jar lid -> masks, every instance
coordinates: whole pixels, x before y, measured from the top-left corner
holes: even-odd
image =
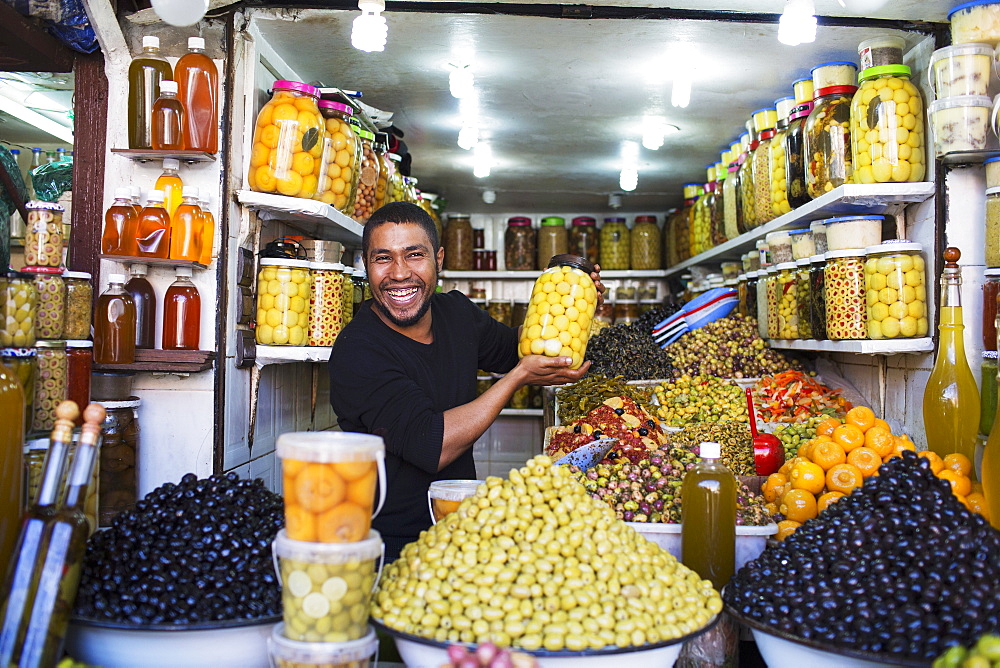
[[[822,226],[825,224],[823,220],[815,220],[809,223],[810,230],[811,230],[815,233],[819,232],[825,234],[825,230]]]
[[[362,128],[358,128],[360,129],[356,129],[356,133],[363,139],[370,141],[374,141],[374,133]]]
[[[339,263],[327,262],[310,262],[308,267],[312,270],[327,271],[340,271],[343,269],[343,265]]]
[[[92,348],[94,344],[93,341],[87,340],[66,340],[65,344],[67,348]]]
[[[960,95],[937,99],[927,106],[927,111],[931,114],[943,109],[959,107],[980,107],[991,108],[992,104],[991,98],[987,96],[973,95]]]
[[[858,248],[856,249],[846,249],[826,252],[825,257],[827,260],[839,258],[852,257],[862,257],[866,255],[866,248]]]
[[[984,164],[988,164],[993,162],[1000,161],[1000,156],[995,156],[984,159]]]
[[[982,55],[992,57],[994,53],[994,49],[991,45],[982,43],[963,43],[947,46],[936,50],[931,54],[930,63],[932,64],[939,60],[960,55]]]
[[[355,271],[353,267],[345,265],[343,271],[344,275],[349,276],[353,276],[354,272]]]
[[[857,91],[858,87],[853,85],[836,85],[817,89],[814,93],[814,100],[823,97],[831,95],[840,95],[853,94]]]
[[[877,220],[881,223],[884,219],[884,216],[877,214],[869,214],[867,215],[858,215],[837,217],[826,219],[822,222],[827,225],[842,222],[856,220]]]
[[[572,225],[577,226],[596,225],[596,221],[593,217],[582,216],[578,217],[572,219]]]
[[[293,90],[314,97],[319,97],[319,89],[306,83],[288,80],[276,80],[271,88],[276,89]]]
[[[323,463],[375,460],[377,453],[384,453],[384,443],[381,437],[369,434],[349,432],[318,431],[320,432],[287,432],[278,437],[275,451],[278,457],[303,461]]]
[[[788,117],[789,121],[792,121],[807,117],[811,112],[814,106],[812,101],[810,101],[794,108]]]
[[[63,274],[63,269],[58,267],[36,266],[24,266],[21,271],[30,274],[48,274],[59,275]]]
[[[795,265],[798,267],[802,267],[807,266],[811,263],[809,258],[802,258],[795,261]]]
[[[794,87],[798,84],[805,82],[811,82],[813,78],[809,77],[805,77],[803,78],[797,79],[792,82],[792,86]]]
[[[988,196],[998,194],[1000,194],[1000,186],[996,186],[998,187],[994,187],[988,188],[986,189],[985,194]]]
[[[604,220],[605,223],[625,223],[626,219],[623,217],[605,217]]]
[[[984,271],[984,276],[1000,276],[1000,268],[989,268]],[[2,351],[0,351],[0,354],[2,354]]]
[[[912,72],[908,66],[902,65],[885,65],[867,68],[858,74],[858,79],[859,83],[875,78],[883,76],[903,76],[910,77]]]
[[[28,280],[33,279],[30,273],[21,272],[15,271],[2,271],[0,274],[0,278]]]
[[[260,266],[274,266],[296,268],[308,268],[311,263],[307,260],[303,260],[279,258],[262,258],[258,261]]]
[[[810,256],[809,261],[814,264],[825,262],[826,257],[824,253]]]
[[[521,216],[516,216],[508,219],[507,224],[513,226],[530,226],[532,222],[530,218]]]
[[[374,630],[369,625],[366,635],[356,640],[333,643],[298,641],[287,638],[284,631],[284,622],[275,625],[270,637],[270,647],[278,664],[334,665],[348,665],[355,662],[368,664],[366,660],[378,650],[379,641]]]
[[[131,408],[134,409],[139,407],[142,401],[137,397],[131,397],[127,400],[116,400],[112,401],[100,400],[95,400],[94,403],[98,403],[106,409],[110,410]]]
[[[810,233],[813,231],[809,228],[800,228],[802,229],[790,230],[787,231],[789,235],[796,235]]]
[[[982,351],[982,359],[987,360],[996,360],[1000,355],[997,351]]]
[[[65,212],[65,207],[57,203],[38,200],[31,200],[25,204],[25,209],[40,210],[47,210],[61,212]]]
[[[761,272],[758,270],[754,270],[756,271],[751,271],[746,273],[745,276],[748,280],[752,280],[757,278]]]
[[[878,245],[869,246],[865,250],[868,254],[876,253],[880,254],[900,252],[921,252],[923,249],[921,244],[905,240],[895,239],[893,240],[887,240]]]
[[[768,242],[766,238],[764,239],[760,239],[756,241],[756,246],[757,250],[764,250],[768,249]]]
[[[781,239],[789,236],[789,231],[783,230],[779,230],[777,231],[771,232],[766,235],[765,238],[766,243],[770,244],[775,240],[781,240]]]
[[[950,21],[953,15],[958,12],[970,9],[977,6],[985,5],[996,4],[996,0],[971,0],[971,1],[963,3],[955,7],[948,13],[947,17]]]
[[[91,280],[92,276],[89,272],[66,271],[62,273],[63,278],[70,279]]]
[[[320,100],[317,104],[318,108],[332,110],[342,112],[349,116],[353,116],[353,109],[349,105],[329,100]]]
[[[371,529],[365,539],[353,542],[307,542],[289,539],[286,529],[281,529],[276,536],[273,545],[274,554],[280,559],[309,563],[328,564],[340,564],[359,561],[372,560],[380,557],[383,551],[383,544],[379,531]]]
[[[832,61],[819,64],[810,69],[810,73],[813,74],[818,70],[826,67],[839,66],[848,66],[852,67],[856,70],[858,69],[858,65],[850,61]]]
[[[635,223],[656,223],[658,218],[654,215],[639,215],[634,218]]]
[[[66,348],[66,340],[36,340],[36,348],[45,348],[62,349]]]
[[[562,265],[571,266],[582,270],[589,275],[595,271],[595,266],[587,259],[583,257],[571,254],[559,254],[552,257],[549,262],[548,269]]]
[[[779,263],[773,268],[778,271],[791,270],[795,268],[796,264],[795,262],[782,262],[784,263]]]
[[[565,218],[552,216],[543,218],[540,223],[541,226],[565,226]]]
[[[0,357],[17,358],[31,358],[36,356],[36,351],[32,348],[4,348],[0,350]]]
[[[453,219],[470,219],[471,215],[466,213],[448,213],[447,217],[449,221]]]

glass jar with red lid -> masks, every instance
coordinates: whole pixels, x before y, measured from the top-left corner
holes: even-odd
[[[300,82],[281,80],[274,82],[272,98],[263,106],[256,119],[247,183],[253,191],[308,198],[316,195],[320,161],[324,149],[325,124],[317,105],[319,92],[316,87]]]
[[[804,146],[807,191],[810,197],[816,198],[852,180],[853,168],[850,128],[852,99],[857,89],[855,82],[857,67],[854,63],[844,61],[821,64],[812,69],[814,87],[814,106],[805,123]]]
[[[599,251],[598,232],[595,218],[587,216],[579,216],[572,220],[569,242],[569,254],[584,257],[592,263],[597,263],[599,259]]]
[[[507,227],[504,238],[504,258],[507,271],[535,271],[536,241],[535,232],[530,218],[522,216],[515,216],[508,219]]]

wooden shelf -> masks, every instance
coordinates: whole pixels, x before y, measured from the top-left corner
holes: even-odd
[[[266,345],[258,344],[254,347],[256,351],[255,364],[259,366],[304,362],[324,363],[328,361],[330,356],[330,348],[318,346],[302,346]]]
[[[444,270],[439,274],[442,279],[507,280],[534,280],[545,270],[529,271],[466,271]],[[668,270],[602,270],[600,274],[602,279],[614,279],[663,278],[668,275]]]
[[[141,264],[158,266],[177,267],[189,267],[201,269],[207,269],[207,265],[202,264],[198,262],[187,260],[179,260],[163,258],[155,258],[137,257],[106,254],[101,254],[101,260],[112,261],[130,265],[135,264]]]
[[[95,362],[91,368],[98,371],[123,371],[185,374],[202,372],[211,369],[214,365],[216,355],[215,351],[190,350],[158,350],[136,349],[135,354],[135,361],[129,364],[99,364]]]
[[[136,162],[146,162],[161,161],[168,158],[172,158],[188,164],[216,161],[216,154],[201,151],[183,150],[126,149],[118,149],[112,148],[111,152]]]
[[[539,418],[543,417],[544,410],[540,408],[527,408],[523,409],[509,408],[505,408],[500,411],[500,417],[526,417]]]
[[[755,248],[756,241],[773,231],[804,226],[813,221],[843,215],[870,213],[881,214],[898,205],[925,201],[934,195],[936,185],[932,182],[914,183],[864,184],[848,184],[841,186],[810,202],[759,227],[665,270],[664,274],[668,276],[679,273],[694,265],[739,259],[740,255]]]
[[[769,346],[776,349],[828,352],[839,352],[872,355],[914,354],[930,352],[934,350],[933,338],[928,337],[922,338],[844,341],[816,340],[784,340],[768,339]]]
[[[261,221],[280,221],[314,238],[339,242],[353,248],[360,248],[363,227],[352,219],[329,205],[319,201],[251,191],[242,190],[237,192],[237,198],[240,203],[256,211]]]

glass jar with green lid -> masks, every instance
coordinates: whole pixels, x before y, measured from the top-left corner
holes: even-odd
[[[541,219],[537,237],[537,266],[547,266],[551,257],[568,253],[568,235],[563,217],[549,216]]]
[[[624,217],[606,217],[600,232],[600,265],[603,270],[629,270],[630,254],[630,233]]]
[[[910,80],[911,69],[903,65],[886,65],[866,69],[859,74],[860,87],[854,96],[851,107],[851,137],[853,154],[854,182],[861,183],[918,182],[923,180],[925,174],[924,145],[923,100],[918,89]]]
[[[630,234],[630,260],[631,268],[635,270],[655,270],[661,268],[661,250],[660,231],[654,215],[640,215],[635,217],[635,222]]]
[[[769,221],[774,217],[771,204],[771,187],[770,148],[772,140],[776,132],[777,120],[777,111],[775,107],[770,107],[757,110],[752,115],[754,126],[758,136],[758,146],[753,152],[753,162],[752,169],[754,185],[754,207],[757,225],[761,225]]]
[[[788,201],[787,191],[786,154],[786,141],[788,133],[789,119],[792,110],[795,106],[795,97],[787,96],[774,101],[777,115],[777,123],[775,134],[771,139],[769,146],[769,156],[771,213],[774,218],[791,211],[791,206]]]

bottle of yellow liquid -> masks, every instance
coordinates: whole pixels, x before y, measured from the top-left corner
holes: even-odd
[[[964,328],[961,301],[961,269],[957,263],[961,254],[957,248],[949,247],[944,254],[945,264],[940,282],[942,299],[940,314],[938,355],[923,394],[923,421],[929,448],[942,457],[952,453],[961,453],[973,461],[977,439],[980,407],[980,397],[976,382],[967,360],[964,345]]]
[[[179,168],[180,164],[177,159],[167,158],[162,161],[163,172],[157,179],[155,183],[154,189],[164,192],[165,197],[164,206],[171,217],[182,202],[183,184],[181,177],[179,175]]]
[[[720,461],[721,447],[719,443],[705,442],[700,444],[700,462],[687,472],[682,485],[681,552],[681,561],[703,578],[710,580],[716,589],[720,590],[733,576],[735,568],[736,496],[736,480],[731,471]]]
[[[4,416],[0,423],[0,474],[5,482],[0,488],[0,563],[9,564],[12,558],[20,527],[22,511],[22,482],[24,435],[25,397],[21,386],[13,371],[4,364],[0,356],[0,415]]]
[[[186,185],[183,189],[183,201],[171,217],[169,259],[199,261],[201,257],[203,214],[199,205],[198,188]]]

